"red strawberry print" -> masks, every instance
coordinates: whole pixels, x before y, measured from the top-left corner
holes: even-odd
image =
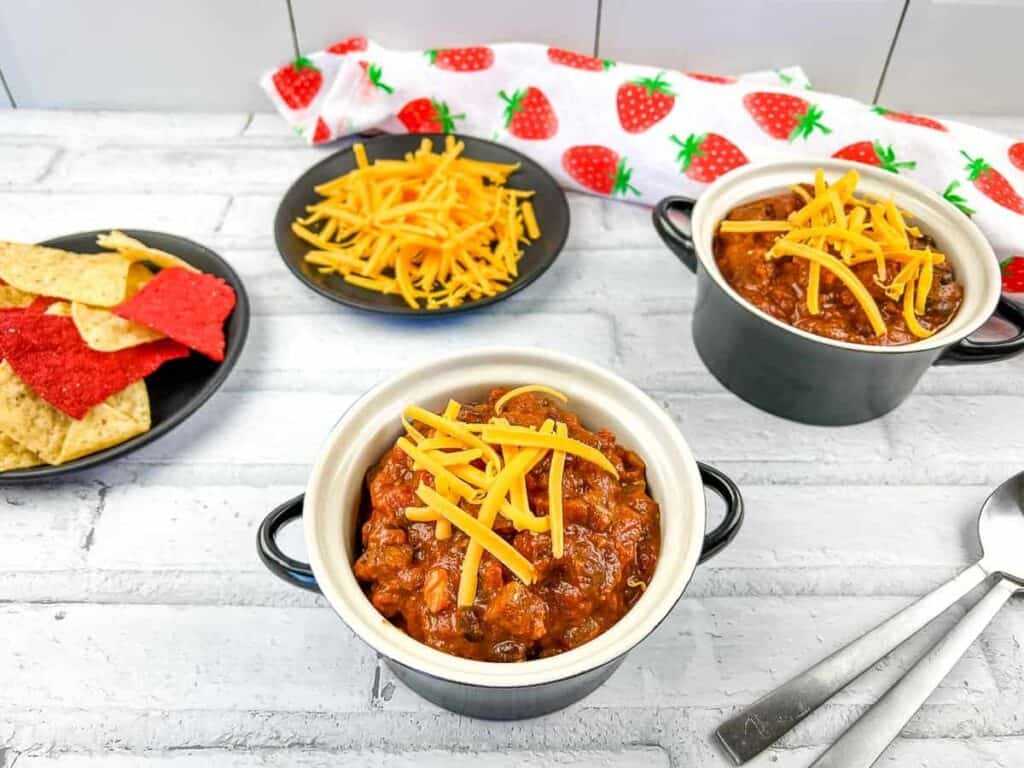
[[[774,92],[752,92],[743,97],[743,104],[759,127],[765,132],[776,139],[792,141],[798,138],[807,139],[818,129],[825,134],[831,133],[831,129],[820,123],[823,113],[818,107],[797,96]]]
[[[962,212],[969,217],[974,215],[976,211],[968,206],[966,199],[956,191],[960,185],[959,181],[953,180],[948,184],[943,193],[943,198]]]
[[[327,51],[334,54],[342,55],[352,52],[365,51],[368,46],[368,41],[366,37],[360,36],[354,36],[336,43],[328,48]]]
[[[330,131],[328,127],[322,118],[318,118],[317,121],[312,139],[312,144],[319,144],[330,140],[331,136]]]
[[[482,46],[468,47],[428,50],[426,54],[431,64],[441,69],[459,72],[469,72],[485,70],[491,67],[494,61],[494,54],[490,48]]]
[[[609,148],[599,145],[580,145],[571,147],[564,152],[561,163],[569,176],[586,189],[604,195],[626,194],[628,192],[639,195],[639,191],[630,184],[632,170],[626,164],[626,160]]]
[[[365,61],[359,61],[359,65],[366,74],[369,81],[373,86],[389,94],[393,93],[394,89],[382,80],[382,69],[380,65]]]
[[[506,104],[504,112],[505,126],[509,133],[519,138],[533,140],[548,139],[556,134],[558,127],[558,120],[550,103],[544,93],[532,85],[525,89],[514,91],[510,97],[504,90],[498,94]]]
[[[969,162],[965,169],[968,174],[968,178],[979,191],[994,202],[1016,213],[1024,215],[1024,199],[1014,190],[1005,177],[981,158],[972,158],[965,152],[961,150],[961,154]]]
[[[565,66],[588,71],[603,71],[614,66],[615,62],[563,49],[551,47],[547,49],[547,56],[551,62]]]
[[[948,130],[942,123],[932,118],[908,113],[889,110],[882,107],[876,106],[871,110],[889,120],[928,128],[939,131],[947,132]]]
[[[716,84],[728,84],[735,83],[737,78],[730,76],[724,76],[698,72],[684,72],[686,76],[699,81]]]
[[[675,95],[663,78],[664,72],[659,72],[655,78],[644,78],[622,84],[617,91],[616,104],[620,122],[624,130],[631,133],[640,133],[645,131],[668,115],[675,103]]]
[[[683,141],[673,134],[669,139],[680,148],[676,158],[681,164],[681,171],[688,177],[698,182],[709,183],[726,173],[749,162],[747,158],[737,146],[723,136],[713,133],[691,134]]]
[[[272,80],[278,93],[287,106],[292,109],[302,109],[311,104],[322,86],[323,79],[322,74],[309,59],[301,56],[292,63],[281,68],[273,75]]]
[[[858,142],[845,146],[833,154],[833,158],[848,160],[875,166],[894,173],[899,173],[901,169],[911,170],[916,167],[916,161],[897,161],[894,151],[891,146],[884,146],[878,140]]]
[[[1024,141],[1020,141],[1012,145],[1008,150],[1008,157],[1011,163],[1020,170],[1024,170]]]
[[[409,102],[399,111],[398,117],[409,132],[438,132],[449,133],[455,131],[455,120],[465,120],[465,114],[452,115],[447,104],[443,102],[437,102],[427,98],[420,98]]]
[[[1006,259],[1000,262],[1000,266],[1002,275],[1002,289],[1007,292],[1014,293],[1020,293],[1024,292],[1024,256],[1015,256]]]

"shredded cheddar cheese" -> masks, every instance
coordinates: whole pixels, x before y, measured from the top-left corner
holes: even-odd
[[[550,467],[550,472],[548,489],[549,499],[549,515],[552,519],[552,547],[553,555],[557,558],[561,558],[564,553],[564,529],[562,499],[562,484],[566,452],[561,450],[557,450],[553,452]],[[568,433],[566,425],[558,424],[557,435],[561,438],[567,438]]]
[[[808,312],[815,315],[821,312],[821,289],[822,269],[834,274],[851,293],[862,309],[876,335],[884,336],[888,330],[881,312],[872,294],[851,267],[870,262],[878,267],[874,279],[889,299],[902,302],[902,314],[909,331],[921,339],[935,333],[921,324],[919,317],[925,315],[934,279],[934,265],[944,262],[944,254],[913,248],[912,239],[923,237],[920,229],[907,223],[913,214],[898,207],[893,200],[880,201],[854,195],[859,176],[853,169],[830,185],[819,168],[814,175],[813,194],[804,184],[790,187],[805,203],[785,220],[727,220],[720,223],[720,233],[773,233],[777,237],[766,258],[795,257],[809,261],[806,300]],[[884,283],[889,273],[888,263],[900,264],[900,269],[889,284]]]
[[[438,310],[504,292],[515,279],[524,246],[542,235],[534,210],[528,199],[534,192],[505,187],[508,178],[518,170],[518,164],[491,163],[462,157],[465,144],[448,135],[442,153],[435,153],[431,139],[424,138],[420,148],[402,160],[381,159],[371,163],[362,144],[353,145],[357,168],[314,188],[323,200],[306,208],[307,215],[294,220],[291,232],[311,246],[304,259],[324,274],[337,274],[349,283],[368,290],[400,296],[413,309]]]
[[[572,455],[618,477],[615,465],[596,448],[570,437],[567,424],[549,419],[537,428],[512,425],[498,414],[482,425],[460,421],[461,405],[451,400],[440,415],[410,404],[401,416],[406,434],[395,443],[412,463],[413,470],[429,475],[429,483],[420,482],[415,494],[424,506],[404,508],[404,515],[410,522],[434,524],[436,539],[450,538],[455,527],[468,537],[458,588],[458,606],[471,606],[476,598],[479,570],[483,553],[487,551],[527,585],[537,577],[531,562],[492,529],[499,515],[507,519],[518,532],[550,533],[554,558],[563,557],[565,544],[562,495],[566,455]],[[548,456],[548,513],[540,517],[532,512],[525,478]],[[511,389],[494,404],[496,415],[513,398],[529,393],[541,393],[567,403],[567,396],[542,384]]]
[[[532,584],[536,577],[536,571],[531,562],[510,544],[495,533],[492,529],[451,502],[426,485],[420,485],[416,491],[417,496],[432,509],[447,518],[450,523],[471,537],[471,544],[475,543],[489,552],[502,562],[524,583]],[[463,604],[460,586],[460,605]]]
[[[506,404],[511,400],[523,394],[534,392],[540,392],[554,397],[560,400],[564,403],[568,403],[568,397],[562,393],[550,387],[542,385],[527,385],[510,390],[496,402],[494,408],[496,414],[500,414]]]

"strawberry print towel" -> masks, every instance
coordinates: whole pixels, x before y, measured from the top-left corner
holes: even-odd
[[[537,44],[505,44],[419,51],[394,51],[355,36],[264,75],[262,85],[280,112],[306,142],[317,144],[355,132],[458,132],[507,144],[538,160],[566,187],[651,205],[667,194],[699,195],[705,186],[724,173],[749,162],[796,155],[843,158],[914,177],[975,219],[1002,258],[1008,291],[1024,288],[1024,262],[1010,258],[1024,250],[1024,143],[963,124],[873,107],[844,97],[814,91],[799,68],[731,76],[675,71],[606,60]]]

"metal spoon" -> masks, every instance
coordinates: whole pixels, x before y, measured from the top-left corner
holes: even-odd
[[[986,500],[979,513],[978,531],[983,550],[981,560],[912,605],[769,694],[723,724],[716,733],[725,750],[738,766],[764,750],[854,679],[994,573],[1002,577],[957,626],[942,640],[814,765],[820,768],[870,766],[1004,603],[1024,582],[1024,471],[1005,481]]]

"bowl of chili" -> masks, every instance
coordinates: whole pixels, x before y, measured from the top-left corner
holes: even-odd
[[[719,178],[696,200],[675,196],[663,199],[653,210],[653,224],[665,243],[697,277],[697,298],[691,327],[696,349],[712,374],[736,395],[767,411],[796,421],[829,426],[853,424],[879,417],[902,403],[930,366],[998,361],[1024,351],[1024,310],[1001,296],[999,266],[991,247],[971,219],[923,185],[882,170],[843,161],[807,159],[751,164]],[[809,202],[816,188],[810,184],[820,168],[822,190],[832,187],[841,195],[828,222],[815,221],[814,215],[825,208]],[[994,316],[1018,328],[1013,338],[985,342],[969,338]],[[888,238],[904,237],[903,244],[888,249],[856,233],[873,225]],[[877,251],[859,257],[843,246],[850,238]],[[840,187],[851,177],[866,201],[850,199],[851,190]],[[846,226],[855,207],[863,208],[854,227]],[[679,217],[689,217],[689,230],[680,226]]]
[[[270,512],[258,532],[258,554],[271,571],[293,585],[322,593],[349,628],[384,658],[396,676],[425,698],[457,713],[489,719],[521,719],[559,710],[590,693],[614,672],[626,654],[659,625],[682,595],[698,564],[721,550],[737,533],[743,518],[742,498],[734,483],[718,470],[696,461],[671,417],[641,390],[611,372],[584,361],[548,351],[504,348],[471,351],[413,367],[369,391],[342,416],[321,448],[304,493]],[[427,470],[446,475],[424,452],[428,442],[468,453],[443,431],[427,434],[424,427],[448,417],[475,426],[474,433],[489,442],[538,442],[564,435],[555,449],[563,449],[564,545],[561,558],[555,557],[554,523],[536,530],[487,517],[482,504],[476,514],[532,573],[496,564],[489,547],[481,564],[474,565],[468,601],[454,583],[476,537],[458,510],[450,513],[455,530],[442,540],[427,509],[408,506],[436,498],[437,476],[423,483]],[[274,539],[284,523],[302,517],[309,563],[285,556]],[[528,498],[539,523],[553,518],[544,494],[533,493],[555,459],[553,450],[527,479]],[[512,388],[537,381],[569,397],[567,406],[544,395],[518,394],[507,406],[500,398]],[[706,532],[705,488],[725,500],[726,516],[713,530]],[[446,566],[451,589],[441,601],[431,594]],[[586,595],[579,592],[597,580],[608,588]],[[481,475],[490,470],[486,456],[476,464]],[[503,515],[518,502],[510,490]],[[516,454],[505,454],[506,469],[516,462]],[[455,466],[452,452],[438,465]],[[647,545],[629,548],[630,537]],[[469,466],[459,477],[475,478]],[[463,404],[452,412],[450,400]]]

